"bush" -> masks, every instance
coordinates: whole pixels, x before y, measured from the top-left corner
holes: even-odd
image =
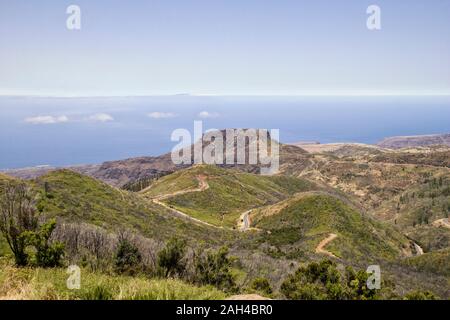
[[[216,251],[210,251],[199,255],[195,265],[195,277],[197,282],[202,285],[208,284],[213,285],[222,290],[229,291],[233,291],[236,289],[233,275],[231,273],[230,269],[232,262],[228,255],[228,247],[223,247]]]
[[[335,263],[329,260],[324,260],[319,263],[313,262],[304,267],[300,267],[293,275],[288,276],[286,280],[282,284],[281,291],[288,299],[299,300],[317,300],[330,299],[337,300],[346,298],[345,291],[341,284],[340,276]]]
[[[19,266],[26,266],[28,263],[28,256],[26,252],[27,244],[27,240],[23,233],[37,230],[38,222],[37,212],[35,207],[36,201],[36,196],[25,183],[8,182],[0,187],[3,191],[0,200],[0,231],[8,244],[14,256],[16,265]]]
[[[377,290],[372,290],[367,287],[367,281],[370,275],[366,272],[362,270],[355,272],[352,267],[347,267],[346,270],[347,282],[349,298],[351,299],[366,300],[372,300],[377,298]]]
[[[269,279],[263,278],[255,278],[252,282],[250,286],[251,289],[255,291],[260,292],[266,295],[271,295],[272,293],[272,289],[268,280]]]
[[[23,233],[23,235],[26,240],[27,245],[35,246],[36,252],[35,257],[37,266],[42,267],[58,267],[62,265],[61,261],[64,255],[64,244],[59,242],[50,243],[49,239],[56,226],[56,222],[53,218],[47,222],[41,225],[38,231],[28,231]]]
[[[114,262],[116,272],[122,274],[134,275],[140,270],[142,269],[142,257],[137,247],[124,238],[120,238],[118,246],[117,251],[115,255]]]
[[[172,277],[181,276],[184,274],[186,266],[186,262],[184,259],[186,249],[186,245],[185,241],[174,238],[171,238],[167,243],[164,249],[161,250],[158,254],[157,262],[158,272],[161,276],[166,277]]]
[[[288,276],[281,286],[281,291],[288,299],[303,300],[321,300],[325,299],[332,300],[344,300],[353,299],[362,300],[377,299],[381,296],[379,290],[367,288],[367,281],[370,275],[366,272],[361,270],[356,272],[350,267],[346,268],[345,276],[342,276],[335,263],[329,260],[324,260],[318,263],[312,262],[305,267],[301,267],[292,275]],[[388,283],[384,283],[388,287]]]
[[[418,290],[409,293],[404,296],[404,300],[437,300],[440,298],[436,296],[431,292],[429,291],[422,291]]]

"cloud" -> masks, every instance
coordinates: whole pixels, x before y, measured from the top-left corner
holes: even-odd
[[[87,120],[97,122],[105,122],[114,121],[114,119],[111,115],[104,113],[97,113],[99,114],[95,114],[88,117]]]
[[[218,113],[214,112],[203,111],[198,114],[198,117],[206,119],[207,118],[216,118],[220,115]]]
[[[146,115],[149,117],[155,119],[164,119],[177,117],[178,115],[174,113],[170,112],[152,112]]]
[[[64,115],[62,116],[50,116],[46,115],[48,116],[43,116],[29,117],[24,120],[26,123],[35,124],[49,124],[64,123],[69,121],[68,117]]]

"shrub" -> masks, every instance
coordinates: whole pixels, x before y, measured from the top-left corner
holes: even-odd
[[[418,290],[409,293],[404,296],[404,300],[437,300],[440,298],[436,296],[431,292],[429,291],[422,291]]]
[[[186,249],[186,245],[185,241],[175,238],[171,238],[167,243],[164,249],[163,249],[158,253],[157,262],[158,271],[160,275],[167,278],[168,277],[182,276],[184,274],[186,266],[186,262],[184,259]]]
[[[235,291],[235,281],[230,269],[232,262],[228,255],[228,247],[223,247],[216,251],[210,251],[199,255],[195,265],[195,277],[198,283],[203,285],[208,284],[213,285],[220,289],[227,291]]]
[[[312,262],[305,267],[301,267],[292,275],[288,276],[281,286],[281,291],[288,299],[303,300],[310,300],[315,299],[319,300],[328,299],[334,300],[353,299],[366,300],[379,298],[379,290],[371,289],[367,288],[367,281],[370,275],[366,272],[361,270],[356,272],[350,267],[346,267],[346,272],[344,278],[339,272],[335,263],[328,260],[324,260],[318,263]]]
[[[64,244],[60,242],[55,242],[51,243],[49,240],[56,226],[56,220],[52,219],[41,225],[38,231],[28,231],[23,233],[23,235],[26,240],[27,245],[35,246],[36,252],[35,257],[37,266],[44,267],[56,267],[61,266],[62,262],[61,261],[64,254]]]
[[[272,289],[269,282],[267,278],[255,278],[252,282],[250,286],[251,289],[255,291],[260,292],[266,295],[271,295],[272,293]]]
[[[36,230],[38,223],[37,213],[35,208],[36,200],[36,195],[32,192],[30,188],[23,183],[9,182],[2,186],[3,192],[0,198],[0,230],[14,255],[16,266],[26,266],[28,262],[28,256],[26,252],[27,240],[23,233]]]
[[[346,278],[348,289],[349,298],[351,299],[368,300],[372,300],[376,298],[378,293],[377,290],[372,290],[367,287],[367,281],[370,275],[366,272],[362,270],[355,272],[352,267],[346,267]]]
[[[115,255],[114,262],[116,272],[123,274],[127,274],[132,275],[136,274],[142,267],[142,257],[137,247],[124,238],[120,238],[118,246],[117,251]]]
[[[304,267],[300,267],[293,275],[288,276],[286,280],[282,284],[281,291],[288,299],[299,300],[315,300],[330,299],[337,300],[346,298],[345,290],[341,284],[341,279],[335,263],[329,260],[324,260],[319,263],[313,262]]]

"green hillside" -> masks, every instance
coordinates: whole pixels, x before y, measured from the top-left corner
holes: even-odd
[[[285,203],[265,208],[255,212],[252,216],[254,222],[254,226],[268,232],[264,233],[264,237],[270,244],[279,248],[288,255],[300,247],[314,253],[320,241],[326,239],[331,234],[338,236],[326,245],[326,250],[339,258],[354,261],[376,259],[392,259],[401,256],[403,250],[407,250],[409,246],[408,240],[390,226],[377,222],[370,218],[361,214],[343,201],[330,195],[324,194],[307,194],[289,200]]]
[[[144,196],[151,198],[160,195],[173,193],[198,187],[198,176],[203,177],[209,187],[199,192],[189,192],[169,197],[163,201],[173,207],[196,218],[218,226],[235,227],[240,214],[248,210],[280,201],[296,193],[316,189],[315,185],[307,180],[284,176],[267,176],[245,173],[229,169],[223,169],[212,166],[200,166],[184,170],[162,178],[144,192]]]
[[[450,248],[440,250],[427,253],[420,256],[410,257],[404,262],[416,270],[422,272],[434,273],[440,275],[444,275],[450,279]]]
[[[37,208],[49,216],[55,216],[71,222],[82,222],[96,225],[109,230],[131,229],[147,237],[158,239],[166,239],[175,235],[192,240],[200,237],[213,242],[223,240],[227,232],[195,224],[176,218],[164,208],[147,201],[136,194],[112,187],[95,179],[67,170],[58,170],[43,176],[32,182],[41,195]]]

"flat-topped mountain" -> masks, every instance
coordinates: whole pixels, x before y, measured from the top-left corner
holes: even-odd
[[[378,143],[377,145],[384,148],[397,149],[409,147],[422,147],[436,145],[445,145],[450,146],[450,133],[448,134],[425,135],[411,136],[402,136],[390,137],[386,138]]]

